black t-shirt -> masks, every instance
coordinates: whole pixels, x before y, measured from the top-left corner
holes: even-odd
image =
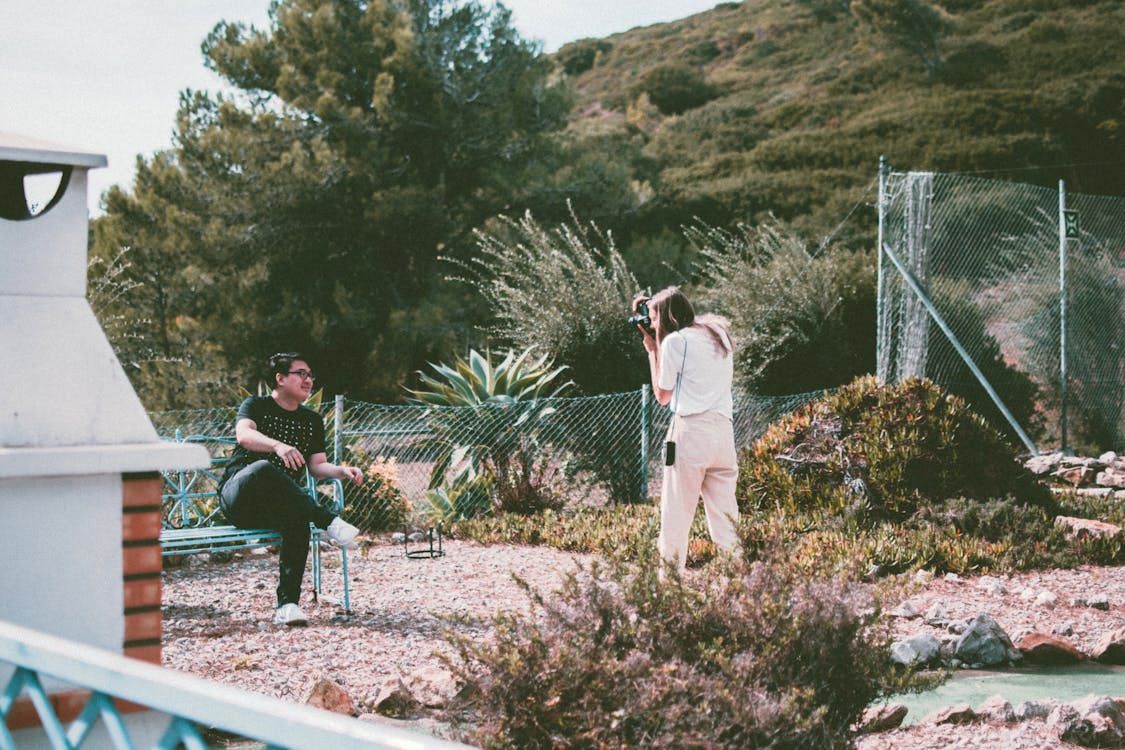
[[[266,436],[295,447],[301,452],[307,462],[312,455],[326,452],[323,419],[318,413],[303,405],[292,411],[285,410],[270,396],[250,396],[240,405],[236,418],[236,423],[243,419],[251,419],[256,425],[256,429]],[[305,466],[290,471],[274,452],[253,452],[240,445],[236,445],[222,479],[223,483],[238,471],[256,461],[266,459],[284,471],[299,485],[303,486],[305,481]]]

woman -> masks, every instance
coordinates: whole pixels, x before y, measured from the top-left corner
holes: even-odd
[[[729,321],[717,315],[696,315],[690,301],[677,287],[667,287],[646,301],[653,331],[639,325],[648,354],[653,392],[661,405],[671,405],[673,416],[666,440],[674,445],[673,457],[666,458],[661,499],[661,527],[658,547],[661,557],[684,572],[690,527],[701,495],[711,537],[719,549],[731,552],[738,550],[736,485],[738,472],[732,418],[733,343],[729,331]],[[632,306],[636,312],[645,298],[636,298]]]

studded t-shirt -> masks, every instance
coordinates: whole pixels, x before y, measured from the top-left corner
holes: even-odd
[[[240,405],[236,418],[236,423],[243,419],[251,419],[256,425],[256,429],[266,436],[295,447],[301,452],[307,462],[312,455],[326,452],[323,418],[313,410],[302,405],[293,411],[283,410],[271,396],[250,396]],[[253,452],[240,445],[236,445],[223,477],[223,482],[238,471],[256,461],[266,459],[284,471],[299,485],[304,485],[305,467],[294,470],[287,469],[279,456],[272,452]]]

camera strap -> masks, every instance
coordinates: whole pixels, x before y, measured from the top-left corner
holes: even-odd
[[[674,390],[671,408],[673,415],[672,417],[674,426],[679,399],[681,383],[686,363],[686,356],[687,340],[686,336],[682,336],[684,343],[684,348],[683,357],[680,370],[678,371]]]

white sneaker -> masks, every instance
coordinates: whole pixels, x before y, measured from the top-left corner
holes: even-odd
[[[326,530],[327,535],[333,541],[340,546],[349,549],[355,549],[359,546],[354,540],[358,533],[358,528],[344,521],[340,517],[336,517],[329,525]]]
[[[277,625],[298,626],[303,626],[308,624],[308,619],[304,612],[294,603],[288,603],[276,608],[273,622]]]

